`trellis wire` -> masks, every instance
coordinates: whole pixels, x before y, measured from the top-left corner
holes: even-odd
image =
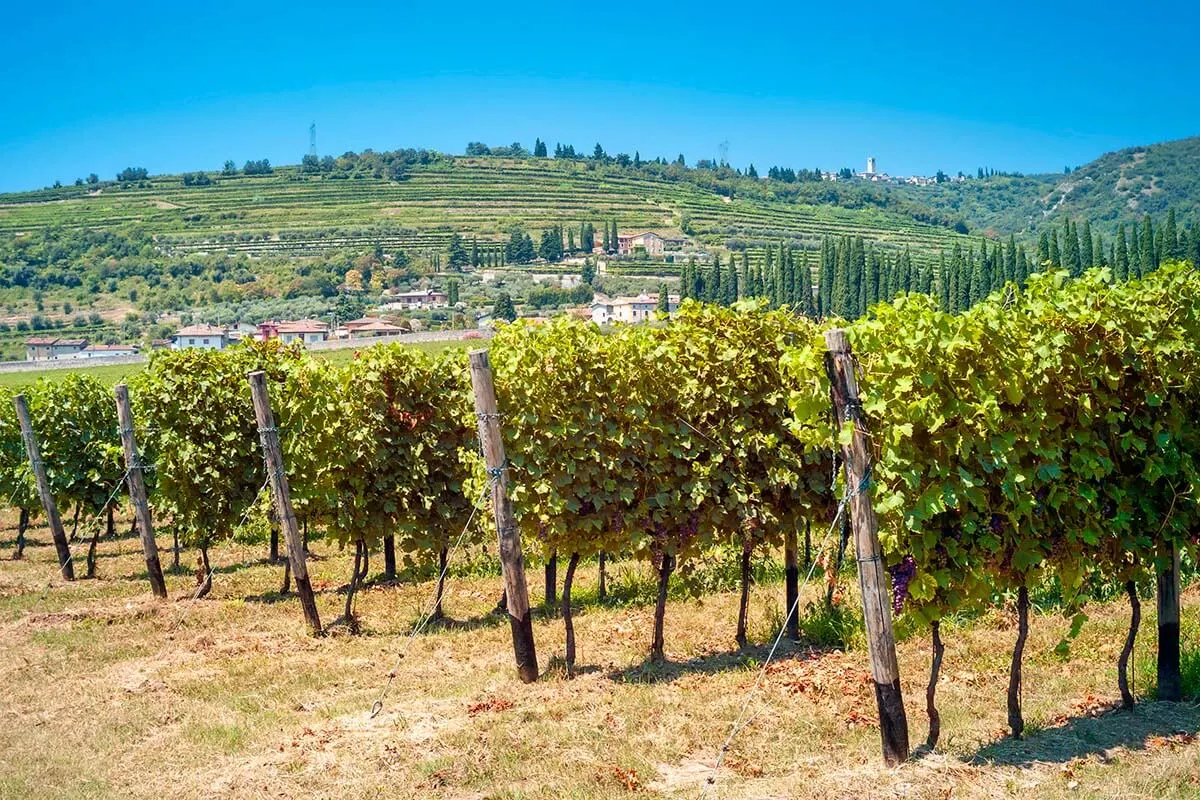
[[[98,524],[101,517],[119,493],[131,471],[127,469],[123,475],[117,482],[115,487],[104,504],[92,517],[90,521],[85,520],[85,531],[94,524]],[[68,547],[68,556],[66,562],[59,565],[59,572],[65,576],[66,565],[73,563],[75,549],[81,544],[88,539],[85,532],[85,536],[79,538]],[[40,595],[30,608],[30,613],[43,601],[48,594],[54,579],[50,578]]]
[[[447,555],[446,562],[441,570],[425,615],[410,633],[396,658],[378,698],[372,705],[369,718],[375,719],[383,709],[383,702],[395,679],[399,666],[416,638],[427,626],[432,619],[436,609],[437,597],[437,586],[441,584],[448,572],[452,557],[460,547],[484,499],[503,471],[502,467],[497,470],[489,470],[490,477],[474,503],[467,521]]]
[[[747,694],[747,700],[737,718],[726,739],[720,748],[712,771],[702,787],[699,796],[702,799],[706,797],[710,787],[715,785],[719,772],[734,738],[752,722],[767,706],[759,704],[752,714],[747,715],[748,708],[760,689],[768,667],[773,659],[786,631],[788,621],[792,615],[798,613],[799,593],[785,616],[784,620],[760,669],[751,690]],[[851,492],[848,488],[838,505],[834,518],[819,544],[817,550],[821,551],[837,526],[851,499],[867,490],[870,484],[870,475],[869,470],[855,491]],[[820,557],[814,559],[801,586],[807,585],[814,573]]]

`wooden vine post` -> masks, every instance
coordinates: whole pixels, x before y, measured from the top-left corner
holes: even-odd
[[[891,611],[890,594],[886,578],[870,491],[871,445],[857,386],[856,365],[844,329],[831,329],[825,333],[827,350],[826,367],[831,386],[831,398],[840,442],[842,426],[848,422],[854,425],[849,441],[841,445],[849,503],[848,507],[856,551],[870,663],[879,712],[883,757],[890,766],[907,760],[909,753],[908,727],[902,698]]]
[[[1182,688],[1180,650],[1180,556],[1178,546],[1173,543],[1164,546],[1165,563],[1161,565],[1157,573],[1158,638],[1157,669],[1157,697],[1162,700],[1179,701],[1182,697]]]
[[[61,518],[50,487],[44,464],[41,458],[39,445],[32,426],[26,400],[23,394],[16,394],[13,400],[30,464],[35,477],[38,492],[54,542],[62,574],[66,580],[73,581],[75,577],[70,549]]]
[[[469,353],[470,370],[481,446],[491,484],[492,503],[499,542],[499,551],[505,588],[505,602],[512,632],[515,657],[520,679],[527,683],[537,680],[538,669],[521,541],[507,491],[508,477],[505,453],[501,435],[493,378],[487,350],[474,350]]]
[[[161,565],[147,498],[143,466],[137,446],[127,384],[121,383],[114,387],[119,428],[127,470],[127,484],[131,500],[134,507],[137,526],[142,544],[150,583],[155,596],[164,599],[168,597]]]
[[[320,635],[322,631],[315,600],[307,569],[304,547],[297,520],[291,501],[289,487],[284,468],[278,433],[269,401],[265,372],[255,371],[248,376],[270,484],[280,522],[287,544],[290,567],[304,614],[313,635]]]

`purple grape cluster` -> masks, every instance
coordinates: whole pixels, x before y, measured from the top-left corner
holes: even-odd
[[[908,596],[909,585],[916,572],[915,559],[910,555],[904,557],[901,562],[888,568],[892,581],[892,601],[894,614],[898,615],[902,612],[904,603]]]

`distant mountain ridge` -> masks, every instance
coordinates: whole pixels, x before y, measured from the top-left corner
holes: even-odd
[[[1110,234],[1121,223],[1131,224],[1148,214],[1158,220],[1173,208],[1180,223],[1200,224],[1200,136],[1165,142],[1131,147],[1106,154],[1064,175],[999,176],[926,187],[896,187],[896,191],[914,201],[924,203],[943,214],[961,216],[972,232],[1032,238],[1048,226],[1060,226],[1065,218],[1090,221],[1093,227]]]

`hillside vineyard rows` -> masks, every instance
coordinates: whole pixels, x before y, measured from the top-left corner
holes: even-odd
[[[514,223],[536,231],[570,220],[616,219],[623,230],[679,228],[685,217],[701,239],[716,242],[732,236],[810,239],[815,241],[824,235],[854,235],[895,246],[908,245],[923,256],[945,249],[961,238],[945,228],[924,224],[892,211],[726,197],[687,182],[676,182],[616,169],[590,168],[584,163],[535,160],[449,158],[409,170],[402,182],[366,176],[344,181],[300,175],[294,168],[279,168],[274,175],[221,178],[214,186],[182,187],[176,177],[159,178],[124,187],[115,184],[98,192],[56,201],[28,202],[37,196],[11,195],[13,202],[0,207],[0,232],[35,231],[46,226],[96,229],[138,224],[178,252],[217,247],[260,254],[285,254],[299,247],[330,250],[349,232],[381,226],[388,243],[415,250],[452,232],[500,240]]]
[[[1011,732],[1022,735],[1021,668],[1031,593],[1053,585],[1067,607],[1081,611],[1091,598],[1124,591],[1133,609],[1118,668],[1122,699],[1133,705],[1127,674],[1143,589],[1176,583],[1179,553],[1194,553],[1200,456],[1200,276],[1189,264],[1171,263],[1142,278],[1115,282],[1107,270],[1033,275],[1023,288],[1011,283],[960,315],[944,311],[927,295],[903,295],[846,328],[861,368],[862,411],[871,431],[873,456],[861,486],[876,508],[884,563],[892,577],[894,612],[928,628],[936,653],[929,684],[930,745],[939,737],[934,696],[941,656],[940,619],[1014,601],[1019,619],[1007,699]],[[610,332],[564,317],[542,325],[504,325],[490,344],[511,504],[526,550],[566,560],[563,618],[571,642],[571,580],[579,560],[612,556],[648,562],[659,576],[651,655],[663,657],[666,589],[714,546],[741,552],[743,588],[737,639],[746,642],[747,564],[756,553],[783,548],[795,565],[798,539],[810,525],[816,558],[836,581],[836,536],[825,535],[849,493],[833,455],[855,426],[832,424],[823,335],[833,324],[750,303],[728,308],[688,302],[677,317],[658,325],[618,327]],[[247,372],[265,370],[294,510],[307,536],[324,536],[354,549],[344,621],[354,626],[354,595],[370,553],[382,548],[390,564],[444,565],[459,545],[494,541],[497,532],[479,511],[492,479],[479,456],[465,354],[431,355],[397,346],[367,347],[348,363],[334,365],[270,341],[218,351],[162,351],[128,386],[155,522],[199,554],[197,598],[217,581],[207,550],[230,537],[267,539],[274,523]],[[65,508],[101,516],[121,501],[126,471],[111,390],[95,379],[76,375],[38,384],[25,394],[52,496]],[[0,492],[20,513],[22,530],[40,510],[17,420],[0,414]],[[1178,698],[1179,621],[1160,616],[1159,697]]]

